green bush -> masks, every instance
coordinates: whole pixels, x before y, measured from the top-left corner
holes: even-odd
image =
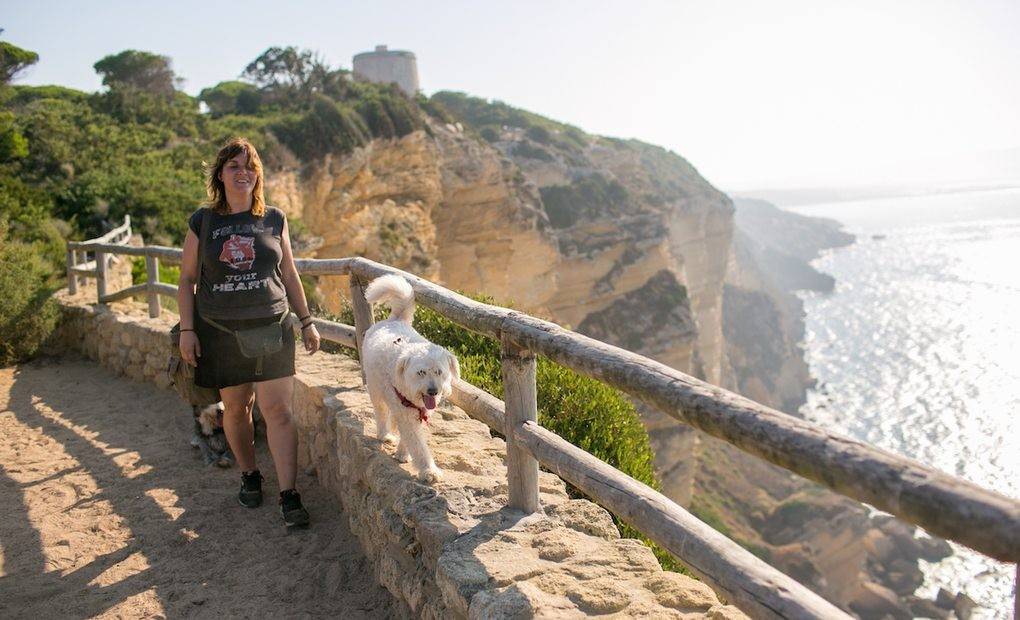
[[[179,281],[180,275],[180,267],[177,265],[168,265],[161,262],[158,265],[158,276],[161,283],[176,285]],[[147,282],[147,271],[144,257],[132,257],[132,284],[136,285]]]
[[[371,131],[361,116],[354,110],[323,95],[316,95],[310,110],[302,114],[293,113],[282,116],[279,120],[272,124],[271,128],[285,146],[304,160],[320,158],[330,153],[346,153],[366,143],[371,138]]]
[[[416,104],[423,112],[439,121],[443,123],[454,123],[456,120],[445,107],[436,100],[431,99],[420,93],[415,96],[414,100]]]
[[[513,151],[514,155],[548,162],[554,160],[554,157],[545,149],[539,146],[535,146],[527,142],[522,141],[516,144]]]
[[[50,296],[57,287],[54,280],[54,267],[45,260],[37,245],[10,240],[7,222],[0,216],[0,291],[4,291],[0,298],[0,366],[7,366],[27,359],[34,355],[56,327],[59,315],[58,308]]]
[[[700,520],[727,537],[731,537],[731,530],[719,514],[715,507],[705,501],[702,495],[696,494],[692,499],[689,511]]]
[[[608,180],[599,173],[576,180],[568,185],[549,186],[540,188],[540,193],[551,225],[555,228],[566,228],[582,220],[617,214],[623,211],[629,200],[629,195],[625,187],[614,179]]]
[[[479,135],[488,142],[495,142],[499,140],[499,134],[497,130],[490,126],[486,126],[479,131]]]
[[[248,83],[237,81],[224,81],[213,87],[203,89],[200,93],[198,98],[207,105],[211,114],[216,118],[231,114],[253,114],[257,113],[261,104],[261,96],[256,86]]]
[[[434,105],[439,105],[451,115],[462,121],[465,126],[472,128],[480,133],[487,127],[496,133],[503,126],[522,128],[528,137],[542,144],[570,153],[576,153],[587,146],[590,137],[577,127],[555,121],[531,112],[510,106],[500,101],[490,101],[476,97],[472,97],[460,92],[442,91],[434,94],[430,100]]]

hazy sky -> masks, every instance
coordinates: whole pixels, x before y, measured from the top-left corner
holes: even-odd
[[[103,56],[131,48],[169,55],[189,94],[236,76],[250,60],[272,45],[295,45],[320,51],[330,63],[350,68],[352,55],[381,43],[416,53],[423,91],[450,89],[504,101],[601,134],[637,138],[668,147],[690,160],[709,180],[724,189],[793,185],[893,181],[922,169],[921,163],[964,154],[1020,146],[1020,4],[1017,0],[941,2],[934,0],[748,2],[388,2],[245,1],[241,2],[6,2],[0,10],[3,38],[40,54],[40,62],[19,81],[28,84],[56,83],[91,91],[101,87],[91,65]]]

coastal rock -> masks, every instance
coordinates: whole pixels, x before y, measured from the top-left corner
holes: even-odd
[[[935,601],[936,605],[941,608],[947,610],[953,610],[956,598],[950,591],[940,587],[937,593]]]
[[[953,609],[956,615],[959,620],[969,620],[971,617],[975,608],[977,607],[977,603],[966,594],[962,592],[958,593],[954,603]]]
[[[952,616],[952,612],[948,609],[944,609],[938,606],[935,601],[912,596],[908,598],[910,611],[915,617],[939,620],[946,620]]]
[[[863,618],[884,618],[889,617],[895,620],[910,620],[913,616],[910,610],[903,607],[899,599],[894,592],[880,585],[870,582],[866,582],[861,585],[860,590],[849,606],[856,613]]]

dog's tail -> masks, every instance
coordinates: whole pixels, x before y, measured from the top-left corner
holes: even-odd
[[[390,307],[391,313],[388,318],[402,321],[409,324],[412,322],[415,308],[414,297],[414,291],[410,285],[403,277],[396,275],[386,275],[377,278],[370,283],[366,289],[365,294],[366,299],[373,304],[385,301]]]

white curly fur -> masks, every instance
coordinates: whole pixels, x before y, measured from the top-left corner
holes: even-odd
[[[440,479],[442,473],[436,465],[428,448],[425,426],[420,420],[418,410],[402,404],[394,389],[414,404],[431,412],[441,398],[447,398],[452,393],[452,381],[460,377],[458,360],[451,352],[423,338],[411,325],[415,307],[413,289],[401,276],[387,275],[373,280],[364,292],[369,303],[385,303],[391,307],[390,317],[369,327],[364,336],[361,355],[367,388],[375,410],[378,438],[388,443],[395,441],[394,430],[400,434],[395,457],[402,462],[412,461],[421,479],[432,482]],[[436,418],[430,414],[430,423]]]

